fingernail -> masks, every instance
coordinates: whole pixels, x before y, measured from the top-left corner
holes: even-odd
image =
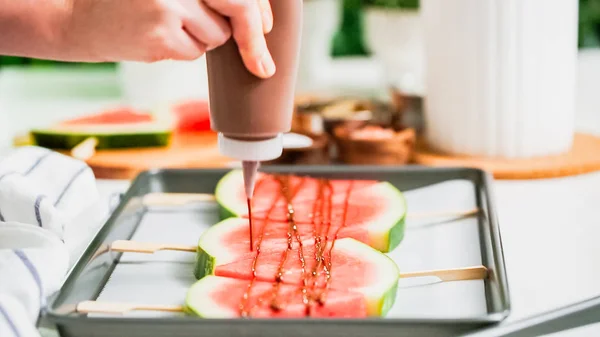
[[[271,16],[267,11],[263,11],[262,14],[264,25],[264,34],[269,34],[273,27],[273,20]]]
[[[262,71],[263,75],[267,77],[270,77],[275,73],[276,67],[269,53],[266,53],[261,59],[260,64]]]

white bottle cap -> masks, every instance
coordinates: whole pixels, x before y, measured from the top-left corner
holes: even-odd
[[[218,144],[219,150],[222,155],[242,161],[267,161],[277,159],[282,155],[283,149],[283,135],[279,133],[276,137],[269,139],[257,141],[248,141],[229,138],[220,133],[218,135]]]

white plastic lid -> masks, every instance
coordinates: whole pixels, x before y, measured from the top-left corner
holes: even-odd
[[[309,147],[313,145],[313,141],[310,137],[303,135],[295,133],[287,133],[283,135],[283,145],[284,149],[294,149],[305,148]]]
[[[242,161],[267,161],[277,159],[282,155],[283,149],[283,135],[279,133],[276,137],[269,139],[257,141],[247,141],[232,139],[225,136],[220,132],[218,135],[218,144],[219,150],[222,155]]]

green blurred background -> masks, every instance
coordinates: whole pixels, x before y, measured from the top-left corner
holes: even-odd
[[[366,50],[362,31],[362,7],[366,5],[372,5],[389,7],[391,8],[396,7],[417,8],[419,4],[419,0],[343,0],[342,19],[339,30],[333,39],[331,52],[334,57],[355,56],[368,55],[368,50]],[[579,0],[580,9],[579,14],[579,30],[578,43],[580,48],[593,48],[600,47],[600,0]],[[79,63],[68,63],[25,58],[5,56],[0,56],[0,68],[4,65],[49,66],[90,67],[94,68],[103,67],[114,67],[114,64],[108,63],[93,64]]]

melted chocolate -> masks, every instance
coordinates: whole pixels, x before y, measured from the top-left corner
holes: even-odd
[[[239,309],[241,317],[246,317],[250,316],[250,311],[248,308],[248,303],[252,287],[256,279],[256,269],[257,263],[261,250],[261,245],[265,230],[268,224],[269,219],[272,213],[276,210],[277,202],[284,196],[287,200],[291,200],[299,190],[302,184],[301,182],[292,193],[284,193],[283,189],[274,197],[268,210],[265,215],[264,223],[258,236],[256,243],[256,253],[253,259],[251,269],[252,273],[252,277],[245,292],[244,292]],[[283,270],[276,277],[276,284],[280,284],[282,280]],[[271,309],[277,311],[281,309],[281,305],[271,303]],[[265,180],[259,180],[257,184],[256,188],[258,191],[259,185]],[[288,243],[288,249],[291,250],[290,246]],[[259,299],[259,303],[264,300]],[[278,179],[281,181],[279,177],[275,177]]]
[[[328,262],[327,260],[328,273],[326,273],[326,283],[325,288],[322,293],[320,297],[323,302],[325,301],[327,291],[329,287],[331,281],[332,263],[332,252],[334,248],[340,230],[346,225],[348,209],[349,205],[349,201],[353,186],[353,182],[350,182],[348,187],[344,201],[343,211],[342,218],[342,222],[335,232],[328,254]]]
[[[333,189],[329,180],[319,180],[319,184],[312,213],[313,235],[315,246],[315,263],[311,271],[307,274],[303,245],[294,216],[295,212],[292,201],[295,196],[303,185],[304,179],[299,182],[291,193],[290,176],[275,176],[281,187],[280,193],[274,198],[265,218],[265,222],[258,237],[256,245],[256,253],[252,262],[252,278],[244,294],[240,310],[242,317],[248,317],[250,312],[247,308],[252,286],[256,278],[256,266],[265,229],[272,213],[276,208],[277,202],[283,197],[286,203],[288,228],[286,249],[282,252],[282,256],[276,273],[272,291],[269,295],[269,305],[270,309],[277,312],[283,309],[285,303],[279,294],[279,286],[283,283],[284,267],[290,252],[293,248],[294,238],[298,244],[298,256],[302,269],[302,286],[301,290],[306,316],[310,316],[312,301],[324,306],[326,299],[326,293],[331,282],[332,260],[332,252],[340,231],[346,224],[350,196],[353,186],[352,181],[348,186],[345,197],[341,224],[330,237],[333,213]],[[319,279],[319,273],[322,268],[325,275],[325,285],[317,288],[317,283]],[[321,292],[317,294],[316,290],[322,288]],[[262,303],[264,299],[260,298],[258,302]],[[328,244],[331,238],[331,245]]]
[[[327,238],[323,245],[323,236],[324,222],[325,204],[326,206],[325,197],[325,186],[329,188],[331,197],[331,187],[328,181],[324,180],[319,180],[319,184],[317,189],[317,193],[313,207],[313,214],[312,212],[313,220],[312,222],[313,226],[313,234],[315,246],[315,264],[312,269],[311,274],[313,294],[310,298],[314,300],[316,296],[318,298],[314,293],[316,288],[319,275],[318,271],[322,266],[327,274],[327,268],[325,264],[324,251],[327,244]],[[326,222],[330,225],[330,218]],[[330,230],[327,227],[326,231]]]
[[[252,217],[252,198],[254,193],[258,167],[259,167],[259,163],[254,161],[242,161],[243,169],[243,175],[245,192],[247,197],[247,205],[249,217],[249,227],[250,247],[250,251],[254,250],[253,249],[253,240]]]
[[[247,198],[247,203],[249,218],[249,237],[250,247],[250,251],[253,251],[254,246],[253,243],[253,228],[252,223],[253,225],[252,210],[252,200],[251,198]]]
[[[319,185],[317,189],[317,193],[313,207],[313,233],[315,245],[315,264],[312,270],[312,287],[313,293],[310,300],[316,301],[320,306],[324,305],[324,300],[323,293],[317,294],[317,284],[319,277],[319,269],[323,269],[327,281],[330,275],[329,268],[330,263],[328,264],[325,257],[325,250],[327,246],[331,224],[332,214],[332,206],[333,190],[329,180],[319,180]],[[329,191],[327,200],[325,197],[325,188]],[[323,242],[323,235],[325,235],[325,242]]]
[[[264,233],[265,228],[267,227],[269,218],[271,214],[275,209],[277,202],[281,196],[277,195],[273,200],[266,214],[262,228],[256,244],[256,253],[253,259],[251,269],[252,273],[252,277],[245,292],[244,293],[242,298],[242,302],[239,308],[241,317],[249,317],[248,303],[252,287],[256,278],[256,266],[261,250],[261,244]],[[258,190],[259,186],[265,180],[260,180],[257,184],[256,189]],[[251,235],[251,251],[253,251],[252,246],[252,232]],[[250,214],[250,220],[252,217]],[[252,225],[249,226],[252,228]]]
[[[287,233],[287,245],[286,249],[282,255],[282,259],[278,268],[276,277],[276,281],[273,287],[273,296],[271,304],[271,308],[279,309],[283,305],[278,300],[278,291],[282,276],[283,276],[283,268],[289,252],[293,249],[293,239],[295,238],[299,245],[298,256],[301,264],[303,285],[302,289],[303,303],[306,308],[306,315],[310,315],[310,304],[308,292],[308,281],[306,275],[306,265],[304,257],[303,246],[294,217],[295,212],[292,204],[293,196],[290,192],[289,176],[285,176],[284,178],[279,177],[278,180],[280,184],[282,195],[284,196],[287,206],[287,220],[289,225]],[[297,188],[296,191],[300,189],[303,183],[304,179],[302,179]]]

